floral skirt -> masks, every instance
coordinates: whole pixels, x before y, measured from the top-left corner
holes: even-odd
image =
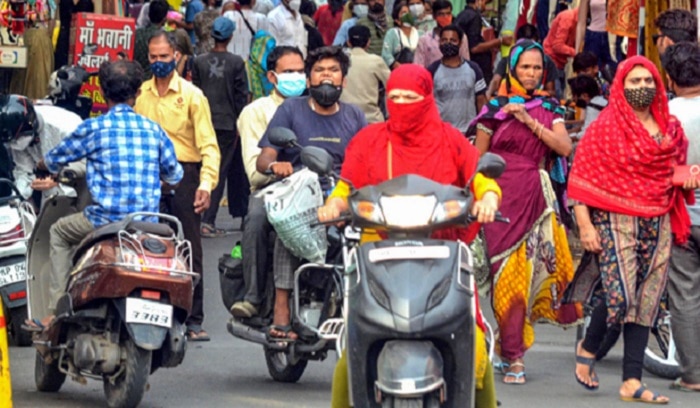
[[[666,285],[672,245],[670,219],[668,215],[649,218],[636,217],[597,210],[592,210],[592,221],[600,235],[603,252],[597,256],[608,312],[608,323],[634,323],[644,326],[652,326],[659,309],[659,304]]]
[[[499,329],[498,353],[506,360],[521,358],[534,342],[535,337],[533,323],[544,322],[564,327],[577,324],[582,315],[581,305],[567,305],[561,304],[562,295],[574,275],[573,263],[568,243],[565,227],[558,221],[557,214],[553,209],[556,205],[551,185],[547,182],[543,182],[543,189],[549,206],[542,216],[516,248],[504,259],[498,272],[494,278],[492,296],[492,305]]]

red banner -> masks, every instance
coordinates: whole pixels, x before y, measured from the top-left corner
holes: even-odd
[[[131,18],[118,17],[111,15],[84,13],[75,14],[70,36],[73,47],[70,59],[73,64],[83,67],[90,73],[96,73],[103,62],[121,59],[133,60],[135,33],[135,20]],[[101,94],[99,80],[95,75],[81,89],[81,95],[87,96],[93,99],[93,107],[91,116],[96,116],[107,111],[107,106]]]

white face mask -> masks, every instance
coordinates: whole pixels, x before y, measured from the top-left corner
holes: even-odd
[[[409,9],[413,16],[417,18],[421,16],[424,13],[425,9],[423,4],[414,4],[409,6]]]
[[[289,0],[288,4],[291,10],[298,12],[300,9],[301,4],[301,0]]]
[[[30,145],[34,138],[32,135],[28,135],[24,136],[21,136],[9,142],[8,144],[11,149],[18,151],[23,151]]]
[[[362,18],[367,16],[368,14],[369,6],[365,4],[358,4],[353,6],[353,12],[357,18]]]

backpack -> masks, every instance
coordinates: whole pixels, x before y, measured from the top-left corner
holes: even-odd
[[[241,10],[237,10],[240,14],[248,29],[252,35],[249,57],[246,63],[246,72],[249,83],[249,89],[253,100],[269,95],[273,88],[273,86],[267,78],[267,58],[269,54],[276,45],[276,40],[268,31],[262,30],[255,31],[245,17]]]

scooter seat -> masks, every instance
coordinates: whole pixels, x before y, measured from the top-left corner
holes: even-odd
[[[166,237],[170,237],[174,235],[172,228],[166,224],[140,221],[132,220],[130,223],[125,220],[115,223],[111,223],[96,229],[85,237],[78,246],[72,260],[74,266],[86,251],[100,241],[114,237],[122,230],[133,232],[141,232]]]

